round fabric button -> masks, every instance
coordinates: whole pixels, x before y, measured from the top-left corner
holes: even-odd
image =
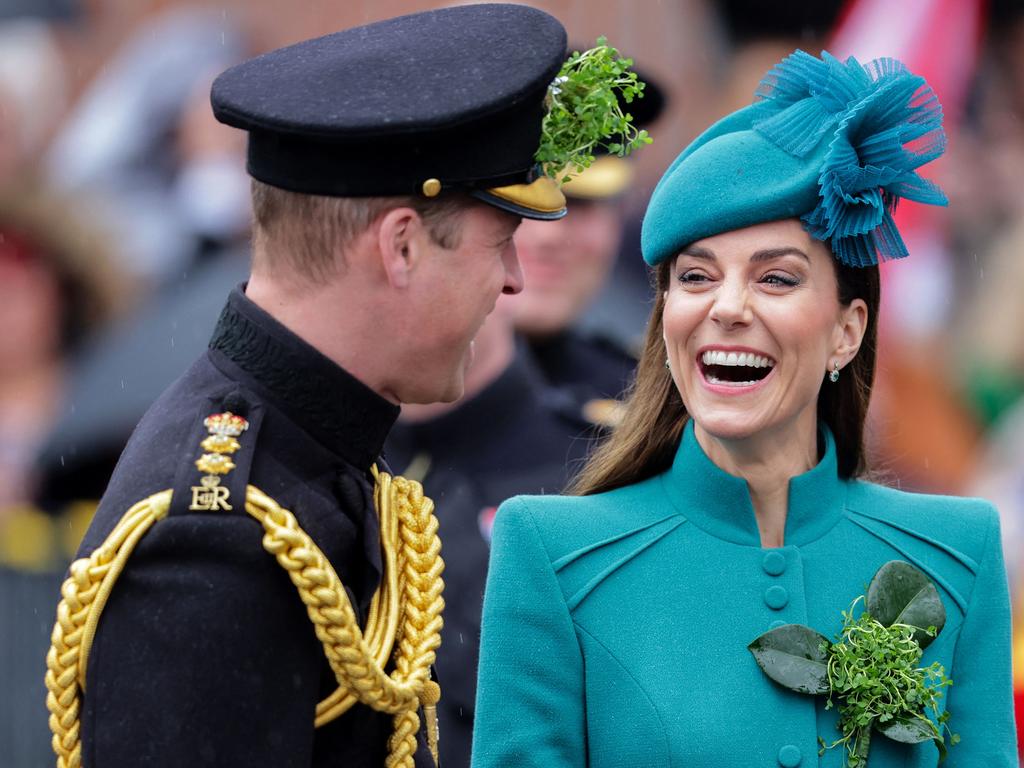
[[[777,758],[780,765],[784,768],[795,768],[800,765],[802,758],[801,750],[795,745],[789,744],[780,748]]]
[[[762,566],[765,572],[770,575],[775,576],[781,575],[786,570],[786,562],[785,557],[781,552],[775,551],[769,551],[764,556],[762,562]]]
[[[774,610],[779,610],[786,606],[788,602],[788,593],[786,589],[778,584],[767,589],[764,594],[764,600],[767,605]]]
[[[785,626],[788,622],[781,620],[775,620],[770,623],[769,628],[771,630],[777,629],[778,627]]]

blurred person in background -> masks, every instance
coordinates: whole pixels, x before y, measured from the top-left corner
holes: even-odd
[[[31,498],[35,490],[33,458],[56,418],[65,399],[69,364],[84,342],[111,321],[126,299],[125,279],[114,267],[106,239],[77,218],[74,203],[50,194],[37,180],[17,178],[0,185],[0,328],[0,411],[0,517]]]
[[[515,236],[524,272],[524,292],[508,299],[518,332],[526,339],[531,356],[550,384],[574,397],[590,421],[607,427],[614,422],[614,402],[629,385],[636,362],[635,355],[610,333],[597,331],[585,332],[579,326],[580,319],[603,290],[623,244],[626,211],[623,199],[634,180],[632,161],[599,149],[594,163],[562,185],[568,201],[568,215],[557,222],[524,222]],[[639,79],[646,84],[642,97],[622,106],[638,127],[647,128],[659,118],[666,104],[666,93],[646,71],[638,70]]]
[[[955,192],[964,205],[957,222],[959,243],[968,256],[960,272],[973,289],[968,295],[956,338],[962,373],[975,411],[983,427],[993,426],[1024,394],[1024,257],[1024,195],[1019,191],[1024,172],[1024,6],[993,17],[988,47],[976,100],[956,156]]]
[[[78,100],[52,144],[45,159],[48,177],[59,189],[88,198],[96,216],[107,222],[121,243],[122,268],[155,289],[175,281],[193,265],[197,256],[219,244],[246,238],[249,230],[249,182],[243,171],[244,140],[214,121],[206,98],[213,75],[241,59],[247,49],[243,36],[221,10],[172,6],[143,22],[112,56]]]
[[[52,621],[52,607],[61,576],[78,545],[96,504],[69,502],[46,513],[31,503],[40,477],[34,459],[39,446],[54,423],[67,397],[70,363],[90,337],[106,325],[124,305],[128,286],[115,268],[106,238],[81,217],[75,201],[56,196],[37,180],[21,175],[0,182],[0,453],[0,737],[6,766],[40,765],[52,759],[46,725],[45,693],[38,667],[46,652]]]
[[[0,13],[0,184],[20,173],[29,173],[63,115],[68,100],[65,65],[55,36],[48,21],[30,17],[5,18]]]
[[[446,603],[444,637],[437,659],[438,676],[445,688],[438,710],[442,765],[468,767],[474,714],[481,608],[488,561],[491,528],[497,506],[516,494],[560,493],[568,483],[590,446],[580,435],[589,427],[576,402],[563,391],[550,387],[522,343],[517,343],[512,322],[512,296],[502,296],[474,340],[474,356],[466,375],[464,396],[453,404],[405,405],[384,446],[387,459],[402,475],[422,482],[434,498],[444,546]]]
[[[971,490],[994,500],[1001,512],[1004,534],[1004,548],[1014,608],[1014,679],[1020,755],[1024,763],[1024,298],[1024,197],[1019,190],[1024,171],[1024,7],[997,2],[992,9],[989,46],[982,70],[985,74],[957,165],[959,192],[967,207],[959,222],[962,243],[974,253],[962,275],[976,287],[967,303],[956,339],[963,380],[979,423],[985,428],[984,444]]]

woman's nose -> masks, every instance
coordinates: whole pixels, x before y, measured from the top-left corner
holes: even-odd
[[[745,285],[725,281],[716,292],[714,300],[709,315],[712,320],[725,328],[749,324],[752,318],[752,313],[749,306],[747,290]]]

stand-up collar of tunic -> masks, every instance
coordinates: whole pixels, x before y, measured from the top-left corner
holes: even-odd
[[[708,458],[695,437],[693,421],[689,420],[686,426],[671,469],[664,475],[666,490],[685,516],[694,524],[711,535],[742,545],[761,546],[759,531],[746,481],[722,470]],[[784,546],[801,546],[818,539],[839,522],[843,514],[847,485],[838,475],[835,441],[829,429],[822,424],[819,428],[819,442],[824,448],[822,457],[817,465],[807,472],[789,479],[788,507],[784,536]]]
[[[241,286],[230,294],[209,344],[211,350],[221,353],[251,377],[272,396],[275,403],[294,421],[325,446],[354,466],[367,469],[379,456],[385,440],[399,413],[399,407],[387,401],[293,333],[246,297]]]

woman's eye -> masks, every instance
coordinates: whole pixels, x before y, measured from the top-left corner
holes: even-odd
[[[705,273],[693,270],[683,272],[678,275],[678,281],[681,283],[690,284],[706,282],[710,279]]]
[[[794,287],[798,285],[800,281],[796,278],[785,274],[775,273],[768,273],[761,278],[761,282],[769,285],[783,287]]]

